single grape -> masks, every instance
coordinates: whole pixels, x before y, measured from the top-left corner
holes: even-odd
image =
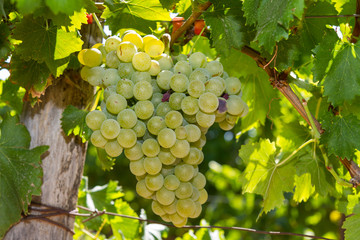
[[[146,53],[142,52],[138,52],[136,53],[135,53],[132,59],[132,63],[134,68],[139,71],[147,71],[150,69],[151,65],[151,60],[150,56]]]
[[[173,72],[172,72],[168,70],[163,70],[157,75],[157,79],[156,80],[158,85],[161,89],[168,90],[170,89],[170,80],[173,75],[174,75]]]
[[[80,71],[80,75],[83,80],[86,81],[87,81],[88,77],[91,76],[90,71],[91,68],[86,66],[83,66]]]
[[[200,216],[202,209],[202,207],[199,201],[195,201],[195,207],[196,205],[195,210],[195,212],[191,215],[188,217],[192,218],[196,218]]]
[[[180,182],[180,184],[178,188],[176,189],[175,194],[178,199],[185,199],[191,197],[191,196],[193,192],[193,188],[191,183],[189,182]]]
[[[187,77],[189,77],[192,71],[192,66],[186,61],[180,60],[182,61],[179,61],[175,64],[173,69],[174,73],[179,74],[183,74]]]
[[[212,113],[216,111],[219,105],[219,101],[217,96],[213,93],[209,92],[205,92],[207,93],[203,93],[199,98],[199,100],[198,102],[200,110],[206,113]]]
[[[189,95],[195,98],[199,98],[205,91],[205,87],[204,83],[200,80],[192,80],[194,81],[190,81],[188,87],[188,91]]]
[[[162,173],[163,177],[167,177],[166,176],[174,174],[174,170],[173,166],[165,166],[167,165],[163,166],[162,170],[161,171],[161,175]],[[174,165],[175,165],[178,163],[175,161]]]
[[[172,110],[169,104],[169,102],[163,102],[159,103],[159,104],[156,109],[156,115],[165,118],[166,114]]]
[[[167,127],[174,129],[181,125],[183,121],[183,119],[182,114],[178,111],[173,110],[169,112],[168,112],[165,117],[165,122]]]
[[[170,151],[175,157],[179,158],[183,158],[187,156],[189,154],[190,150],[190,146],[189,142],[185,140],[181,140],[177,139],[173,147],[170,148]]]
[[[150,75],[152,76],[156,76],[160,73],[161,69],[159,64],[158,61],[154,60],[151,60],[151,66],[149,70]]]
[[[151,101],[153,104],[155,108],[162,102],[163,94],[159,92],[155,92],[157,93],[153,93],[153,95],[151,99]]]
[[[101,126],[104,120],[105,122],[106,118],[106,117],[104,113],[98,110],[96,110],[89,112],[86,116],[85,121],[87,126],[94,131],[100,129]]]
[[[152,88],[151,83],[150,83],[146,81],[140,81],[135,84],[133,88],[133,93],[134,97],[138,100],[146,100],[150,99],[153,93],[153,89]]]
[[[121,78],[125,78],[130,79],[132,74],[133,74],[135,70],[134,69],[132,66],[132,63],[119,63],[118,68],[118,73]]]
[[[102,84],[106,87],[110,86],[111,85],[116,85],[119,80],[121,79],[118,73],[117,69],[111,68],[105,70],[102,80]]]
[[[144,158],[140,158],[139,160],[131,161],[130,160],[129,166],[131,173],[135,175],[136,176],[142,176],[147,173],[144,167]]]
[[[205,68],[210,74],[213,77],[217,76],[221,76],[223,72],[223,68],[222,64],[218,61],[210,61],[212,62],[208,62]]]
[[[133,97],[133,89],[134,83],[130,80],[126,79],[122,79],[117,83],[116,88],[116,92],[121,95],[127,99],[129,99]]]
[[[199,110],[199,106],[198,99],[191,96],[188,96],[184,98],[181,103],[181,109],[184,113],[188,115],[192,115],[196,114]]]
[[[144,101],[139,101],[135,104],[135,108],[134,109],[136,114],[138,118],[144,120],[149,118],[153,115],[154,111],[154,107],[151,101],[146,100]]]
[[[162,128],[158,133],[157,139],[161,147],[165,148],[169,148],[173,146],[175,144],[176,140],[176,135],[174,131],[172,129],[168,128]],[[164,124],[165,126],[165,123]]]
[[[153,157],[157,156],[160,151],[160,147],[158,143],[155,139],[151,138],[149,138],[144,141],[142,145],[142,150],[144,154],[148,157]]]
[[[95,48],[91,48],[84,51],[82,56],[83,64],[84,65],[90,67],[95,67],[101,65],[102,61],[102,54],[99,50]]]
[[[119,134],[117,138],[117,140],[121,147],[125,148],[129,148],[133,147],[136,144],[137,140],[136,132],[131,129],[121,129]]]
[[[194,175],[194,167],[192,165],[186,164],[180,164],[176,166],[175,167],[174,172],[176,177],[181,181],[184,182],[186,182],[192,179]]]
[[[187,164],[195,165],[199,164],[202,159],[202,151],[195,147],[191,147],[189,153],[186,157],[183,158],[183,162]],[[195,173],[194,174],[195,176]]]
[[[170,205],[164,206],[163,205],[163,210],[164,210],[166,214],[175,214],[176,212],[176,204],[177,202],[176,197],[175,199]]]
[[[194,52],[196,53],[191,54],[189,58],[189,62],[193,69],[199,68],[203,68],[206,67],[207,63],[207,59],[205,55],[203,53],[199,52]]]
[[[208,194],[206,190],[205,189],[201,189],[200,191],[199,189],[199,196],[200,194],[199,200],[198,200],[200,204],[204,204],[207,200],[208,198]]]
[[[235,77],[228,77],[225,82],[226,86],[226,93],[228,93],[230,95],[235,95],[239,93],[241,89],[241,83],[239,79]]]
[[[172,223],[177,227],[181,227],[185,225],[187,221],[187,218],[181,216],[176,213],[174,214],[169,215],[169,217]]]
[[[150,118],[147,123],[147,128],[150,133],[154,135],[158,135],[161,130],[165,128],[166,128],[166,126],[165,122],[163,118],[159,116],[155,116],[151,118]]]
[[[117,141],[108,141],[105,145],[105,147],[104,147],[107,154],[108,155],[111,157],[117,157],[122,153],[123,149],[119,144]]]
[[[109,96],[106,102],[106,108],[109,112],[113,114],[117,114],[121,111],[125,109],[127,105],[127,101],[126,100],[122,95],[118,94],[111,94],[113,95]]]
[[[187,61],[187,56],[184,54],[180,54],[176,56],[176,60],[179,61]]]
[[[187,138],[187,134],[186,129],[184,126],[180,126],[175,129],[176,139],[183,140]]]
[[[130,31],[126,33],[125,33],[123,37],[122,36],[122,41],[125,42],[127,41],[133,43],[136,47],[139,50],[143,49],[143,40],[141,36],[137,33],[134,31]]]
[[[158,93],[162,93],[162,88],[161,90],[157,83],[156,81],[157,80],[153,78],[151,79],[151,83],[153,90],[153,94]]]
[[[152,206],[152,211],[156,214],[160,216],[163,215],[167,214],[166,213],[163,209],[163,206],[157,201],[153,200],[152,203],[151,208]]]
[[[197,68],[190,74],[189,79],[190,82],[195,80],[199,80],[203,82],[204,83],[206,83],[211,77],[210,73],[205,69],[203,68]]]
[[[137,48],[133,43],[129,42],[124,42],[120,43],[117,49],[116,53],[119,59],[123,62],[131,62],[134,55],[137,52]]]
[[[116,138],[119,134],[120,130],[120,126],[118,122],[116,120],[110,119],[105,119],[101,125],[100,129],[101,133],[104,137],[108,139],[112,139]]]
[[[184,92],[187,90],[189,82],[188,77],[187,79],[186,75],[179,73],[177,73],[173,75],[170,80],[170,88],[176,92]]]
[[[171,222],[171,221],[168,214],[163,215],[159,216],[161,217],[163,221],[167,222]]]
[[[197,201],[199,200],[200,195],[199,190],[195,187],[193,185],[193,192],[191,198],[192,200],[196,202]]]
[[[214,93],[215,95],[219,97],[222,96],[222,95],[225,90],[225,80],[220,77],[213,77],[205,83],[205,91],[208,92]]]
[[[197,123],[196,118],[196,114],[192,115],[188,115],[184,113],[183,115],[185,120],[189,123],[193,124]]]
[[[144,46],[144,50],[150,57],[154,58],[158,57],[164,52],[165,48],[165,47],[164,43],[160,40],[156,39],[154,39],[147,41],[147,42]]]
[[[174,191],[171,191],[164,187],[161,188],[161,189],[156,192],[156,198],[159,203],[166,206],[169,205],[175,201],[175,195]]]
[[[215,114],[213,113],[205,113],[201,111],[198,111],[196,115],[196,119],[198,124],[202,127],[207,128],[211,127],[215,121]]]
[[[118,67],[120,63],[120,61],[118,57],[117,56],[116,51],[112,51],[108,53],[107,54],[105,60],[105,64],[106,62],[107,67],[112,68],[118,68]]]
[[[172,155],[169,149],[165,148],[161,148],[160,153],[159,151],[158,157],[162,163],[162,164],[167,165],[171,165],[175,163],[176,159],[176,157]]]
[[[194,177],[191,182],[195,188],[196,187],[199,190],[204,188],[206,184],[206,180],[205,176],[201,173],[200,172],[195,176]]]
[[[133,128],[136,125],[137,121],[137,117],[135,111],[131,109],[123,109],[117,116],[117,120],[120,124],[121,127],[127,129]]]
[[[104,89],[103,96],[103,100],[105,101],[103,101],[105,104],[105,109],[106,107],[106,103],[105,103],[110,95],[114,94],[115,92],[116,94],[116,87],[115,85],[111,85],[107,87]]]
[[[157,37],[151,34],[144,36],[143,39],[143,45],[145,46],[149,41],[155,39],[159,39]]]
[[[231,130],[234,126],[234,125],[229,123],[225,120],[224,120],[220,122],[219,121],[219,126],[222,130],[227,131]]]
[[[115,36],[110,36],[112,37],[107,38],[105,42],[105,48],[106,52],[108,52],[115,51],[120,43],[121,43],[121,39],[119,37]]]
[[[238,119],[238,116],[232,115],[228,113],[227,112],[225,119],[229,124],[234,125],[235,125]]]
[[[164,178],[162,174],[158,174],[156,175],[147,175],[145,178],[145,183],[147,188],[152,191],[157,191],[162,188],[164,182]],[[190,182],[189,184],[191,185]]]
[[[106,143],[108,142],[106,138],[103,137],[100,131],[101,130],[95,130],[91,135],[90,140],[92,144],[96,147],[100,148],[104,148]]]
[[[185,217],[185,218],[190,216],[194,214],[196,206],[193,200],[189,198],[185,199],[179,199],[177,202],[176,206],[177,212],[180,216]]]
[[[197,126],[193,124],[189,124],[185,126],[186,134],[187,137],[186,140],[191,143],[191,142],[195,142],[199,140],[201,136],[201,131],[198,126]]]
[[[175,93],[177,92],[170,94],[169,103],[170,107],[174,110],[181,110],[181,104],[182,100],[187,96],[183,93]]]
[[[150,199],[154,192],[152,190],[148,189],[147,185],[146,187],[145,179],[138,181],[136,185],[136,192],[142,197],[148,199]]]
[[[144,155],[142,151],[142,144],[139,142],[137,142],[133,147],[125,149],[124,152],[125,155],[127,159],[129,159],[131,161],[135,161],[141,159]]]
[[[139,82],[142,81],[146,81],[150,83],[151,83],[151,76],[149,72],[144,72],[136,71],[132,74],[131,79],[134,83],[134,84]]]
[[[173,66],[173,62],[170,56],[166,54],[161,54],[161,56],[155,59],[159,62],[159,63],[161,70],[170,70]]]
[[[160,172],[162,168],[162,164],[158,157],[145,157],[144,162],[144,168],[147,173],[152,175],[156,175],[156,174],[160,173]]]
[[[233,115],[239,115],[244,111],[246,104],[241,98],[240,96],[235,95],[231,95],[227,101],[226,105],[228,113],[232,114]]]
[[[140,120],[137,120],[137,121],[134,127],[132,128],[135,132],[137,136],[137,138],[140,138],[144,136],[146,130],[146,126],[145,123]]]
[[[164,187],[168,189],[169,190],[173,191],[177,189],[179,187],[180,183],[180,181],[175,175],[171,174],[171,175],[166,176],[164,180]]]
[[[99,86],[101,83],[101,79],[102,79],[105,72],[104,68],[100,67],[94,67],[90,69],[89,68],[87,80],[92,86]]]

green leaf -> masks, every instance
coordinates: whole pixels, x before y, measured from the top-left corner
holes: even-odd
[[[103,170],[108,171],[112,170],[114,165],[115,165],[115,160],[117,159],[109,157],[105,150],[105,149],[100,148],[96,148],[97,152],[98,159],[99,159]]]
[[[355,240],[359,239],[360,231],[359,224],[360,226],[360,214],[357,214],[347,217],[343,224],[342,228],[345,229],[345,236],[346,240]]]
[[[249,25],[255,25],[257,21],[258,8],[261,0],[255,0],[251,1],[244,1],[243,4],[243,8],[242,8],[244,12],[244,16],[246,17],[246,23]]]
[[[169,21],[171,20],[169,12],[165,9],[163,7],[159,0],[131,0],[127,1],[115,0],[105,0],[105,5],[109,8],[111,12],[118,15],[125,14],[129,14],[142,19],[152,21]]]
[[[326,144],[328,148],[328,153],[333,154],[340,157],[345,158],[351,159],[354,155],[356,149],[360,150],[360,120],[351,114],[345,117],[341,116],[335,116],[329,113],[326,117],[322,122],[322,126],[325,131],[321,138],[322,143]]]
[[[87,126],[85,122],[86,114],[87,116],[88,111],[82,110],[75,107],[71,105],[69,105],[64,111],[62,115],[61,122],[62,128],[64,132],[68,135],[72,134],[72,132],[75,136],[79,136],[81,137],[83,142],[89,140],[92,132]]]
[[[9,26],[6,24],[2,22],[1,24],[0,22],[0,59],[6,59],[10,53],[11,50],[9,38],[10,33]]]
[[[11,0],[14,4],[16,1],[16,6],[19,11],[23,14],[28,14],[33,12],[37,9],[42,5],[42,1],[36,0]]]
[[[65,67],[61,67],[69,61],[68,56],[72,53],[81,50],[83,42],[77,35],[75,32],[67,32],[62,29],[58,29],[57,26],[47,26],[46,20],[42,18],[34,18],[31,16],[26,16],[21,22],[17,24],[14,33],[14,38],[23,41],[17,48],[17,53],[21,55],[24,59],[28,60],[32,59],[42,63],[44,61],[53,74],[57,76],[61,75]]]
[[[275,157],[276,151],[275,143],[271,142],[267,139],[262,139],[257,143],[249,143],[241,147],[238,155],[247,163],[241,179],[243,186],[243,193],[254,193],[262,195],[264,199],[262,212],[266,213],[275,208],[282,205],[284,200],[283,192],[292,192],[294,185],[294,178],[296,171],[293,161],[288,161],[285,165]]]
[[[296,175],[295,178],[295,189],[294,193],[293,198],[296,202],[302,202],[302,201],[306,202],[314,191],[314,188],[311,183],[311,175],[308,173],[304,173],[303,175],[299,176]]]
[[[246,39],[244,31],[245,31],[245,20],[242,16],[242,12],[240,8],[236,9],[232,8],[231,10],[225,11],[225,9],[219,9],[215,8],[214,11],[204,14],[206,23],[208,25],[211,27],[211,38],[215,47],[217,51],[225,56],[229,55],[233,47],[239,49],[248,42]]]
[[[327,75],[322,83],[324,87],[324,95],[328,97],[328,101],[332,103],[335,106],[341,105],[346,100],[351,100],[360,95],[360,42],[355,45],[344,43],[344,45],[339,51],[335,58]]]
[[[110,222],[113,233],[117,240],[118,239],[130,239],[135,239],[136,236],[138,232],[139,226],[139,221],[137,220],[119,217],[114,217]],[[134,210],[130,207],[128,203],[123,201],[122,199],[119,199],[115,201],[116,212],[119,214],[136,217],[138,217]]]
[[[339,39],[335,31],[331,30],[327,30],[322,40],[316,47],[313,51],[315,53],[314,62],[314,66],[312,70],[313,71],[314,81],[321,81],[324,77],[330,61],[333,57],[334,48],[336,43]]]
[[[20,219],[22,211],[27,215],[28,204],[30,204],[32,195],[40,195],[41,191],[41,180],[42,174],[41,161],[40,156],[49,148],[46,146],[42,146],[31,149],[29,149],[30,143],[30,136],[25,126],[19,124],[17,118],[8,116],[4,120],[1,125],[0,152],[0,211],[3,217],[0,218],[0,237],[2,237],[9,227]]]
[[[159,0],[163,7],[164,8],[169,9],[167,10],[172,10],[172,8],[181,0]]]
[[[24,91],[20,92],[19,91],[19,85],[14,84],[9,81],[2,81],[2,93],[0,99],[4,102],[10,106],[19,114],[20,114],[22,110],[23,104]]]
[[[47,79],[51,73],[45,63],[39,63],[34,60],[25,60],[20,57],[21,56],[13,53],[11,60],[11,74],[10,78],[12,82],[18,84],[28,90],[34,85],[42,85],[47,82]]]
[[[77,1],[71,0],[45,0],[45,2],[50,9],[51,9],[54,14],[59,14],[57,13],[62,12],[68,15],[73,15],[74,11],[80,11],[84,3],[84,1],[82,0],[75,0]]]
[[[294,20],[294,17],[301,18],[305,7],[304,0],[293,0],[289,1],[285,0],[262,0],[251,3],[244,6],[245,16],[247,16],[249,24],[253,24],[255,21],[254,11],[257,13],[256,20],[256,35],[254,40],[259,42],[259,45],[264,47],[267,52],[272,53],[274,47],[277,42],[284,38],[287,39],[288,37],[288,28],[290,27],[290,23]]]

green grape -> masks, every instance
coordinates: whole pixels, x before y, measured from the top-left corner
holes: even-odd
[[[177,92],[170,94],[169,103],[170,107],[174,110],[181,110],[181,104],[182,100],[187,96],[183,93],[175,93]]]
[[[199,189],[199,193],[200,197],[199,195],[199,200],[198,200],[200,204],[204,204],[207,200],[208,198],[208,194],[206,190],[205,189],[201,189],[200,191]]]
[[[179,61],[175,64],[173,69],[174,73],[179,74],[184,74],[188,78],[192,71],[192,66],[186,61],[180,60],[182,61]]]
[[[143,39],[143,46],[145,46],[149,41],[155,39],[159,39],[157,37],[151,34],[144,36]]]
[[[176,56],[176,60],[179,61],[187,61],[187,56],[184,54],[180,54]]]
[[[133,43],[136,47],[139,50],[143,49],[143,40],[141,36],[137,33],[134,31],[129,31],[122,37],[122,41],[125,42],[127,41]]]
[[[116,53],[119,59],[123,62],[131,62],[134,55],[137,52],[137,48],[133,43],[129,42],[124,42],[120,43],[117,49]]]
[[[215,115],[214,113],[210,113],[210,114],[202,112],[203,111],[198,111],[196,115],[196,119],[198,124],[202,127],[207,128],[211,127],[215,121]]]
[[[219,121],[219,126],[222,130],[227,131],[231,130],[234,126],[234,125],[229,123],[225,120],[224,120],[220,122]]]
[[[166,206],[169,205],[175,201],[175,195],[174,191],[171,191],[164,187],[161,188],[161,189],[156,192],[156,198],[159,203]]]
[[[207,81],[206,84],[205,88],[206,92],[210,92],[215,94],[216,96],[220,97],[223,93],[225,90],[225,84],[224,79],[223,79],[219,77],[214,77]]]
[[[117,69],[109,68],[110,69],[106,69],[102,79],[102,84],[106,87],[110,86],[111,85],[116,85],[119,80],[121,79],[118,73]]]
[[[89,112],[86,116],[85,121],[87,126],[94,131],[100,129],[101,126],[103,122],[104,121],[106,120],[106,116],[105,115],[102,111],[96,110]]]
[[[146,100],[144,101],[139,101],[135,104],[135,108],[134,109],[136,114],[138,118],[144,120],[149,118],[153,115],[154,111],[154,107],[151,101]]]
[[[235,95],[231,95],[227,101],[226,105],[227,109],[227,112],[233,115],[239,115],[244,111],[246,104],[241,98],[240,96]]]
[[[107,38],[105,42],[105,48],[106,52],[108,52],[115,51],[120,43],[121,43],[121,39],[119,37],[115,36],[110,36],[112,37]]]
[[[127,129],[133,128],[136,125],[137,121],[137,117],[135,111],[131,109],[123,109],[117,116],[117,120],[120,124],[121,127]]]
[[[177,111],[173,110],[169,112],[168,112],[165,117],[165,122],[167,127],[174,129],[181,125],[183,121],[183,118],[181,113]]]
[[[166,176],[164,180],[164,187],[168,189],[169,190],[173,191],[177,189],[179,187],[180,183],[180,181],[175,175],[171,174],[171,175]]]
[[[161,171],[161,175],[162,173],[163,177],[167,177],[166,176],[174,174],[174,170],[173,166],[165,166],[167,165],[163,166],[162,170]],[[177,164],[175,160],[174,166],[175,165]]]
[[[244,117],[248,114],[249,110],[249,108],[247,104],[245,102],[244,109],[240,115],[238,116],[240,117]]]
[[[197,68],[190,74],[189,79],[190,82],[195,80],[199,80],[203,82],[204,83],[206,83],[211,77],[210,73],[205,69],[203,68]]]
[[[161,164],[167,165],[171,165],[175,163],[176,159],[176,157],[174,157],[171,153],[169,149],[165,148],[161,148],[159,153],[158,156],[160,160],[163,163]]]
[[[101,125],[100,129],[101,133],[105,138],[109,139],[113,139],[117,137],[119,135],[120,131],[120,126],[118,122],[116,120],[112,119],[107,119],[106,121],[105,119]]]
[[[112,114],[107,111],[106,106],[106,102],[102,101],[100,105],[101,111],[105,114],[107,119],[112,119],[116,120],[117,118],[117,116]]]
[[[215,112],[215,117],[216,115],[215,122],[219,122],[217,123],[224,121],[226,118],[226,111],[221,113],[219,111],[219,110]]]
[[[160,93],[162,92],[162,88],[161,90],[160,88],[157,84],[156,79],[152,78],[151,80],[151,83],[153,90],[154,95],[156,93]]]
[[[158,85],[161,89],[168,90],[170,89],[170,80],[173,75],[174,75],[173,72],[172,72],[168,70],[162,70],[157,76],[156,80]]]
[[[133,88],[133,94],[136,99],[141,101],[150,99],[153,93],[153,89],[152,88],[151,83],[150,83],[146,81],[140,81],[135,84]]]
[[[201,136],[201,131],[198,126],[197,126],[193,124],[189,124],[185,126],[185,127],[187,138],[186,138],[189,143],[195,142],[199,140]]]
[[[151,99],[151,101],[153,104],[155,108],[162,102],[163,94],[158,92],[154,93],[153,94],[153,95]]]
[[[118,68],[118,67],[120,63],[120,61],[117,56],[116,51],[113,51],[109,52],[106,56],[105,60],[107,67],[112,68]]]
[[[125,78],[130,79],[132,74],[133,74],[135,70],[134,69],[132,65],[132,63],[119,63],[118,69],[118,73],[121,78]]]
[[[142,144],[139,142],[137,142],[133,147],[125,149],[124,152],[125,155],[127,159],[129,159],[131,161],[135,161],[141,159],[144,155],[142,151]]]
[[[150,56],[146,53],[142,52],[138,52],[136,53],[135,53],[132,59],[132,63],[134,68],[139,71],[147,71],[150,69],[151,65],[151,60]]]
[[[145,181],[145,179],[138,181],[136,185],[136,191],[140,196],[144,198],[149,199],[151,198],[154,192],[151,190],[147,188]]]
[[[193,192],[193,188],[191,183],[189,182],[180,182],[180,184],[178,188],[176,189],[175,194],[178,199],[185,199],[191,197],[191,196]]]
[[[162,164],[158,157],[145,157],[144,162],[144,168],[147,173],[152,175],[156,175],[156,174],[160,173],[160,172],[162,168]]]
[[[145,178],[145,183],[147,188],[152,191],[157,191],[162,188],[164,182],[164,178],[162,174],[158,174],[156,175],[147,175]]]
[[[107,87],[104,90],[103,95],[103,99],[105,102],[104,101],[105,105],[106,108],[106,102],[108,98],[111,95],[115,93],[116,93],[116,87],[115,85],[111,85]]]
[[[131,129],[121,129],[119,134],[117,138],[117,140],[121,147],[125,148],[129,148],[133,147],[136,143],[137,141],[137,137],[135,132]]]
[[[100,131],[101,130],[95,130],[91,135],[90,140],[92,144],[96,147],[100,148],[104,148],[105,144],[107,143],[107,139],[103,137]]]
[[[199,169],[197,165],[194,165],[194,176],[195,176],[199,173]],[[202,152],[200,153],[202,153],[201,157],[202,155],[202,159],[201,162],[204,158],[204,156]]]
[[[121,79],[117,84],[116,88],[116,92],[121,95],[127,99],[129,99],[133,97],[133,89],[134,83],[131,81],[127,79]]]
[[[191,198],[192,200],[196,202],[197,201],[199,200],[200,194],[199,190],[195,187],[193,185],[193,192]]]
[[[201,159],[201,157],[202,151],[197,148],[191,146],[189,154],[185,157],[184,156],[183,161],[184,163],[194,165],[199,163]]]
[[[192,218],[196,218],[200,216],[202,209],[202,207],[199,201],[194,201],[195,203],[195,212],[191,215],[188,217]]]
[[[235,77],[228,77],[225,82],[226,86],[226,93],[228,93],[230,95],[235,95],[239,93],[240,93],[241,87],[241,83],[239,79]]]
[[[168,214],[163,215],[159,216],[161,217],[163,221],[168,222],[170,222],[171,221]]]
[[[186,120],[186,122],[193,124],[197,123],[196,118],[196,114],[192,115],[188,115],[184,113],[183,115],[185,120]]]
[[[185,182],[186,182],[192,179],[194,175],[194,167],[192,165],[186,164],[180,164],[176,166],[174,170],[175,175],[180,181]]]
[[[144,72],[136,71],[132,74],[131,79],[134,83],[134,84],[142,81],[146,81],[150,83],[151,83],[151,76],[149,72]]]
[[[125,98],[122,95],[118,94],[111,94],[113,95],[109,96],[106,102],[106,108],[109,112],[113,114],[117,114],[121,111],[126,108],[127,104],[127,102]]]
[[[149,70],[150,75],[152,76],[156,76],[160,73],[161,69],[159,64],[158,61],[154,60],[151,60],[151,66]]]
[[[154,200],[153,202],[152,200],[152,206],[151,204],[152,210],[155,214],[156,214],[160,216],[165,215],[166,213],[163,209],[163,207],[159,202]]]
[[[183,227],[186,224],[187,220],[187,218],[181,216],[176,213],[174,214],[169,215],[169,217],[171,221],[175,226],[181,228],[179,227]]]
[[[180,73],[176,73],[171,77],[170,82],[170,88],[176,92],[185,92],[187,89],[189,82],[188,77],[187,79],[186,75]]]
[[[164,206],[163,205],[163,210],[164,210],[166,214],[175,214],[176,212],[176,204],[177,202],[176,197],[175,199],[170,205]]]
[[[200,52],[196,52],[192,54],[191,54],[189,58],[189,62],[193,69],[200,68],[204,68],[207,64],[207,60],[206,56],[202,53]]]
[[[87,81],[87,79],[90,75],[90,69],[92,68],[85,66],[83,66],[80,71],[80,74],[81,78],[85,81]]]
[[[199,110],[199,108],[198,99],[191,96],[188,96],[184,98],[181,103],[181,109],[184,113],[188,115],[192,115],[196,114]]]
[[[190,144],[185,140],[181,140],[177,139],[173,147],[170,148],[170,152],[176,157],[178,158],[182,158],[186,157],[189,153],[190,149]]]
[[[157,58],[156,58],[159,63],[161,70],[170,70],[173,66],[173,62],[170,56],[166,54],[161,54],[161,56]]]
[[[144,167],[144,158],[140,158],[139,160],[131,161],[130,160],[129,166],[131,173],[136,176],[142,176],[147,173]]]
[[[216,111],[218,109],[219,103],[218,97],[213,93],[209,92],[205,92],[207,93],[203,93],[199,98],[199,100],[198,102],[200,110],[206,113],[212,113]]]
[[[222,64],[218,61],[210,61],[212,62],[208,62],[205,68],[210,74],[213,77],[217,76],[221,76],[223,73],[223,68]]]
[[[107,154],[108,155],[111,157],[117,157],[122,153],[123,149],[119,144],[117,141],[108,141],[105,145],[105,147],[104,147]]]
[[[158,135],[161,130],[165,128],[166,128],[166,126],[165,122],[163,118],[159,116],[154,116],[148,120],[147,124],[147,128],[150,133],[154,135]]]
[[[172,110],[169,104],[169,102],[163,102],[159,103],[159,104],[156,109],[156,115],[161,117],[165,118],[166,114]]]
[[[186,129],[184,126],[180,126],[175,129],[176,139],[183,140],[187,138],[187,134]]]
[[[175,132],[171,129],[170,128],[166,128],[166,125],[165,128],[161,129],[158,133],[157,140],[160,146],[164,148],[169,148],[173,146],[175,144],[176,140],[176,136]]]
[[[99,86],[101,83],[101,79],[102,79],[105,72],[104,68],[100,67],[94,67],[90,69],[89,68],[87,80],[92,86]]]
[[[150,57],[154,58],[158,57],[164,52],[165,48],[165,47],[164,43],[160,40],[156,39],[154,39],[147,41],[147,42],[144,46],[144,50]]]
[[[144,174],[139,176],[135,176],[136,180],[139,181],[144,180],[147,174],[146,173]]]
[[[203,135],[202,135],[199,140],[193,143],[191,143],[191,146],[194,147],[201,149],[206,143],[206,137]]]
[[[194,214],[196,206],[194,201],[192,199],[188,198],[186,199],[179,199],[177,202],[176,206],[177,212],[180,216],[185,217],[185,218],[190,216]]]
[[[83,52],[83,57],[82,55],[83,60],[83,64],[86,66],[91,67],[95,67],[101,65],[102,61],[102,55],[101,51],[95,48],[90,48],[92,49],[87,49],[87,50]]]
[[[157,156],[160,151],[160,147],[158,143],[155,139],[151,138],[149,138],[144,141],[142,145],[142,150],[144,154],[148,157],[153,157]]]
[[[137,121],[134,127],[132,128],[135,132],[137,136],[137,138],[140,138],[144,136],[146,130],[146,126],[145,123],[140,120],[137,120]]]
[[[238,116],[230,115],[232,114],[227,113],[225,119],[229,124],[234,125],[235,125],[238,119]]]
[[[206,180],[205,176],[201,173],[200,172],[195,176],[194,177],[191,182],[195,188],[196,187],[199,190],[204,188],[206,184]]]
[[[193,80],[192,82],[191,80],[188,86],[188,91],[189,95],[195,98],[199,98],[205,91],[205,87],[204,83],[200,80]]]

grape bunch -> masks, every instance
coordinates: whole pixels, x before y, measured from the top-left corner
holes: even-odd
[[[109,37],[104,44],[96,44],[92,48],[82,50],[77,57],[84,66],[81,71],[81,77],[92,85],[104,88],[103,97],[100,109],[89,112],[86,117],[86,124],[93,132],[90,139],[93,145],[99,148],[103,148],[110,157],[117,157],[123,153],[130,162],[130,171],[137,177],[136,191],[140,196],[152,200],[152,210],[164,220],[180,227],[186,224],[188,218],[195,218],[200,215],[203,204],[207,201],[208,195],[205,189],[206,181],[205,176],[199,172],[198,166],[204,159],[202,148],[206,142],[205,133],[216,121],[223,130],[231,130],[239,118],[247,115],[248,107],[241,97],[241,84],[238,78],[228,76],[219,61],[208,61],[205,55],[199,51],[188,56],[181,54],[173,59],[168,55],[163,53],[165,48],[164,43],[153,35],[141,36],[134,31],[128,31],[120,38],[116,36]]]

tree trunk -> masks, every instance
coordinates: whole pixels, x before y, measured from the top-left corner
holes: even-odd
[[[31,137],[31,148],[41,145],[46,145],[51,146],[42,160],[43,175],[42,194],[38,197],[33,197],[33,202],[42,205],[46,205],[59,208],[69,211],[76,209],[78,189],[82,176],[84,163],[86,155],[87,144],[82,143],[78,137],[68,136],[62,131],[61,124],[61,119],[64,109],[70,104],[80,108],[85,106],[94,92],[92,87],[86,82],[81,79],[78,71],[67,71],[59,78],[54,81],[53,85],[49,86],[39,104],[32,108],[29,104],[25,104],[21,120],[29,130]],[[24,218],[10,229],[5,236],[3,240],[14,240],[25,239],[29,240],[42,239],[72,239],[73,237],[71,232],[74,226],[74,218],[65,214],[45,218],[35,219]],[[96,42],[101,42],[101,35],[95,24],[85,25],[82,32],[85,49]],[[28,214],[37,215],[45,212],[30,210]]]

